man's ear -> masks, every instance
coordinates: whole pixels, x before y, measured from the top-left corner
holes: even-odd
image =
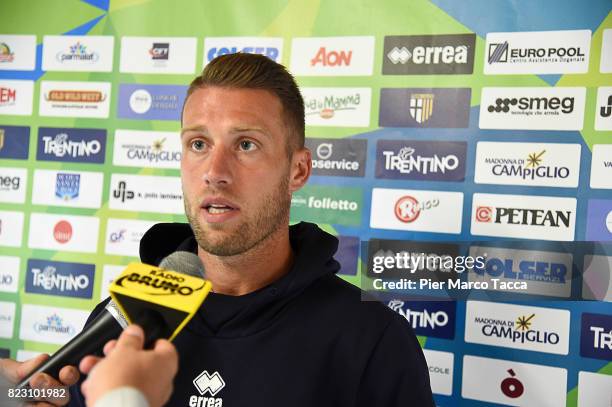
[[[304,147],[293,152],[291,163],[289,186],[290,191],[294,192],[302,188],[308,180],[312,171],[312,166],[311,153],[309,149]]]

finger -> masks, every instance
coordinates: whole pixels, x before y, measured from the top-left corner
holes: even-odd
[[[18,376],[17,381],[21,380],[31,373],[33,371],[43,363],[49,358],[49,354],[40,354],[35,357],[28,360],[22,363],[17,362],[17,368],[15,372]]]
[[[16,361],[11,359],[0,359],[0,376],[5,378],[12,383],[18,382],[21,378],[18,373],[19,367],[22,363]]]
[[[93,367],[102,360],[102,358],[90,355],[88,355],[82,359],[79,365],[79,370],[84,374],[88,375],[93,368]]]
[[[160,339],[156,341],[153,352],[158,355],[162,358],[162,362],[169,371],[174,376],[178,370],[178,355],[177,351],[175,347],[172,343],[164,339]]]
[[[116,346],[117,342],[118,341],[113,339],[106,343],[103,349],[103,352],[105,356],[108,356]]]
[[[61,383],[66,386],[70,386],[77,382],[80,376],[78,369],[74,366],[70,365],[69,366],[65,366],[60,370],[59,374],[59,378]]]
[[[90,379],[86,379],[82,384],[81,387],[81,391],[84,397],[87,399],[88,395]]]
[[[144,345],[144,332],[140,326],[136,325],[130,325],[125,328],[118,339],[116,344],[115,349],[121,348],[132,349],[142,349]]]

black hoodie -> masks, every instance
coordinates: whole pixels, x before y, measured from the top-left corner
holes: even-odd
[[[333,259],[338,243],[335,237],[308,223],[301,223],[290,227],[290,241],[296,257],[291,271],[272,284],[242,297],[210,293],[199,311],[174,341],[179,354],[179,371],[174,382],[174,391],[167,406],[211,407],[246,407],[353,406],[357,407],[410,406],[426,407],[434,405],[431,392],[427,367],[422,351],[412,330],[405,320],[379,302],[362,302],[360,290],[335,275],[341,266]],[[144,263],[157,264],[166,256],[177,250],[196,251],[197,245],[188,224],[157,224],[146,233],[141,242],[140,255]],[[71,406],[85,406],[78,386],[73,386]],[[101,311],[106,301],[96,307],[90,319]]]

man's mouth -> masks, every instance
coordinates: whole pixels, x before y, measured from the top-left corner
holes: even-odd
[[[219,214],[228,212],[234,210],[234,208],[225,205],[212,204],[205,206],[205,208],[210,214]]]

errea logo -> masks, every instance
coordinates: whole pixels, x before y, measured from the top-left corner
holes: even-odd
[[[206,370],[205,370],[197,376],[192,382],[200,394],[200,396],[192,395],[189,400],[189,407],[220,407],[224,404],[222,398],[215,398],[214,396],[218,394],[225,386],[225,383],[220,374],[216,371],[211,374]]]

